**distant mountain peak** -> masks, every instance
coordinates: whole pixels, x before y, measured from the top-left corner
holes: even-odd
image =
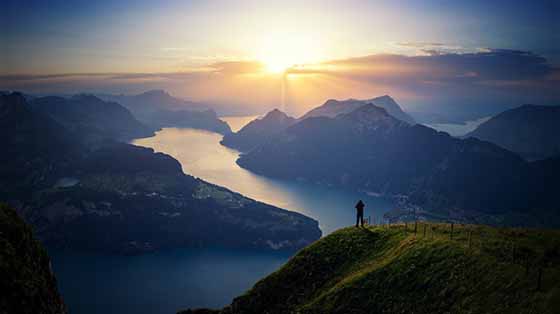
[[[400,106],[391,96],[387,95],[382,96],[366,100],[366,102],[371,103],[379,107],[386,109],[389,114],[398,119],[407,123],[412,124],[412,125],[416,123],[414,119],[409,115],[405,112],[404,112]]]
[[[373,99],[382,100],[389,100],[395,102],[393,98],[390,96],[386,94],[387,95],[380,96]]]
[[[274,120],[281,119],[285,119],[290,118],[287,114],[276,108],[267,113],[261,120],[276,119]]]
[[[381,118],[394,118],[389,115],[386,109],[382,108],[370,103],[368,103],[364,105],[343,116],[350,117],[361,117],[366,116],[378,119]]]
[[[371,104],[385,109],[388,114],[400,120],[410,124],[415,124],[414,119],[404,112],[394,99],[388,95],[384,95],[382,96],[365,100],[361,100],[350,98],[351,99],[341,100],[329,99],[322,105],[308,112],[299,119],[302,120],[311,117],[323,116],[332,118],[341,114],[345,114],[353,111],[366,104]]]
[[[298,121],[294,118],[289,116],[278,109],[273,109],[261,118],[253,120],[243,127],[242,129],[235,133],[226,134],[221,142],[225,146],[233,148],[242,151],[248,151],[267,141]]]
[[[355,128],[361,131],[370,130],[376,130],[381,128],[388,129],[402,125],[409,125],[406,123],[397,119],[388,113],[385,109],[372,104],[366,104],[349,113],[337,116],[336,119],[340,119],[351,122]]]

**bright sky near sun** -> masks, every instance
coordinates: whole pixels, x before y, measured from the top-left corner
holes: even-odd
[[[177,71],[221,61],[252,60],[263,62],[269,71],[280,72],[291,65],[380,53],[417,54],[419,43],[433,43],[438,46],[460,51],[485,47],[529,50],[546,55],[554,53],[549,38],[554,16],[551,12],[552,2],[506,1],[471,1],[461,4],[455,1],[155,1],[24,1],[8,0],[3,9],[2,25],[3,57],[5,63],[0,72],[31,74],[97,72],[154,72]]]
[[[164,89],[177,96],[260,114],[268,108],[278,107],[298,114],[331,98],[371,98],[389,93],[405,106],[417,110],[422,106],[488,104],[509,105],[515,103],[557,104],[559,100],[560,30],[560,1],[493,0],[451,1],[435,0],[385,1],[335,0],[313,1],[243,1],[221,0],[196,1],[36,0],[3,0],[1,10],[0,88],[40,94],[107,93],[138,93],[151,89]]]

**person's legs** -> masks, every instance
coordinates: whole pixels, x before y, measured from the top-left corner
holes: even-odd
[[[356,227],[360,226],[359,225],[363,226],[363,212],[358,211],[357,216]]]
[[[362,228],[364,224],[364,219],[363,214],[362,212],[360,215],[360,221]]]

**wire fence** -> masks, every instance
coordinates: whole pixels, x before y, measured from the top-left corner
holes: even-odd
[[[435,241],[439,240],[452,241],[462,246],[467,254],[489,254],[495,257],[497,262],[512,264],[522,268],[526,277],[533,277],[535,282],[535,290],[542,291],[543,285],[543,279],[547,270],[555,267],[560,259],[560,247],[554,246],[537,250],[527,242],[529,232],[539,232],[534,230],[515,228],[497,228],[491,233],[487,226],[453,223],[434,223],[423,221],[389,223],[384,219],[373,219],[369,217],[365,221],[366,225],[388,229],[398,229],[421,240]]]

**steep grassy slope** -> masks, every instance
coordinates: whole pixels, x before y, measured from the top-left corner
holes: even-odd
[[[66,308],[57,290],[56,280],[52,272],[48,255],[39,242],[34,239],[30,226],[21,220],[13,209],[0,203],[0,292],[0,314],[20,313],[25,314],[45,313],[43,314],[66,313]]]
[[[246,294],[235,299],[231,305],[219,311],[199,310],[189,311],[193,313],[219,313],[223,314],[246,313],[560,313],[560,232],[522,229],[499,229],[483,226],[454,226],[453,239],[450,238],[450,225],[436,224],[427,225],[425,236],[423,224],[418,224],[416,235],[410,224],[406,232],[404,226],[356,228],[348,228],[337,231],[301,251],[279,270],[259,282]],[[539,288],[539,269],[543,269]]]

